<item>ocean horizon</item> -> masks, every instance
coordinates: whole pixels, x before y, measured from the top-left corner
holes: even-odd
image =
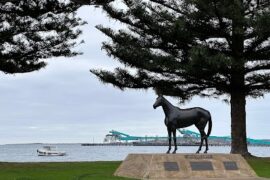
[[[81,146],[81,143],[30,143],[28,144],[12,144],[0,145],[0,162],[72,162],[85,161],[89,162],[94,161],[121,161],[125,159],[128,154],[133,153],[165,153],[169,147],[165,146]],[[37,149],[41,148],[46,145],[56,146],[58,150],[67,152],[67,156],[38,156]],[[249,146],[249,152],[253,155],[261,157],[270,157],[270,146]],[[208,153],[230,153],[230,146],[210,146]],[[178,150],[177,153],[195,153],[199,146],[178,146]],[[204,150],[203,146],[202,153]]]

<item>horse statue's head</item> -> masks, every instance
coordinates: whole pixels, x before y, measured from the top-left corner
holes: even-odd
[[[156,109],[158,107],[162,105],[164,98],[162,95],[159,95],[156,99],[155,103],[153,104],[153,108]]]

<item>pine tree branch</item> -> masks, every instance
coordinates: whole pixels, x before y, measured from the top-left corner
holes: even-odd
[[[174,0],[170,3],[173,3],[174,7],[169,4],[169,3],[164,0],[150,0],[150,1],[161,5],[171,10],[173,10],[173,11],[182,15],[187,15],[185,16],[189,15],[178,7],[180,6],[177,6],[177,2]]]
[[[99,77],[100,80],[105,83],[109,83],[122,90],[127,88],[138,89],[144,89],[151,88],[158,89],[165,95],[175,96],[179,96],[183,99],[188,99],[194,95],[207,96],[207,92],[204,91],[209,91],[209,92],[213,89],[218,88],[214,85],[206,84],[202,85],[198,85],[198,79],[194,79],[194,82],[191,81],[187,82],[186,80],[182,79],[175,80],[171,79],[167,79],[164,77],[159,77],[155,75],[149,76],[147,72],[142,71],[138,71],[137,75],[132,75],[127,71],[119,68],[112,72],[100,70],[91,70],[92,73]],[[221,94],[226,93],[222,90],[216,90],[215,94]],[[185,84],[189,84],[188,86]]]
[[[71,0],[71,1],[81,5],[103,5],[111,2],[115,0]]]
[[[260,64],[258,65],[250,68],[246,68],[245,70],[245,74],[251,73],[252,71],[252,73],[256,71],[266,70],[270,70],[270,64]]]
[[[244,57],[247,61],[251,62],[266,61],[270,61],[270,46],[266,46],[260,49],[255,51],[251,51],[244,53]]]
[[[248,91],[248,94],[254,97],[263,96],[264,93],[269,92],[270,92],[270,74],[268,70],[268,73],[260,74],[255,74],[246,78],[247,82],[246,87]]]

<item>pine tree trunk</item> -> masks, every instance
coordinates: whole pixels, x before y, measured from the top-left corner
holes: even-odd
[[[231,94],[231,101],[230,99],[231,107],[231,135],[232,139],[231,146],[231,153],[236,154],[240,154],[244,156],[250,156],[247,146],[246,129],[246,102],[244,93],[236,92]]]
[[[236,154],[241,154],[244,156],[250,156],[247,148],[246,127],[246,107],[245,76],[245,62],[243,57],[244,47],[244,21],[245,21],[243,8],[243,0],[239,0],[239,2],[235,1],[234,7],[236,13],[233,18],[232,25],[232,44],[233,60],[234,58],[231,74],[231,101],[230,99],[231,107],[231,136],[232,140],[231,145],[231,153]]]

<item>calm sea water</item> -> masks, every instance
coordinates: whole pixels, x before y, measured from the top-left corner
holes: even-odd
[[[57,144],[52,146],[57,146],[58,150],[66,151],[67,155],[58,157],[47,157],[37,156],[36,150],[44,145],[36,144],[19,144],[17,145],[0,145],[0,162],[61,162],[84,161],[117,161],[122,160],[130,153],[163,153],[167,151],[167,147],[159,146],[82,146],[79,144]],[[270,157],[270,147],[249,147],[249,151],[254,155],[264,157]],[[209,153],[230,153],[230,147],[210,147]],[[198,147],[179,147],[178,153],[195,153]]]

